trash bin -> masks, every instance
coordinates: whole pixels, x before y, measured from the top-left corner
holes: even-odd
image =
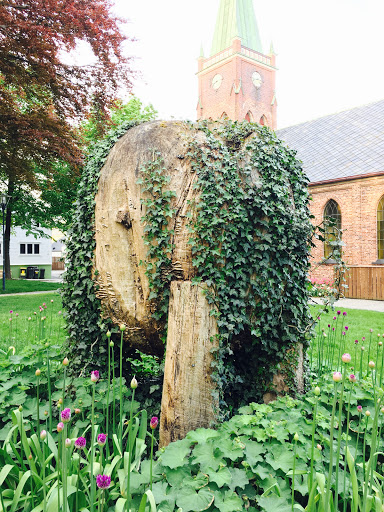
[[[45,277],[45,268],[40,268],[39,271],[39,279],[44,279]]]
[[[33,278],[35,279],[39,279],[39,271],[38,267],[34,267],[34,274]]]
[[[33,279],[34,277],[34,272],[36,267],[30,266],[28,268],[27,266],[27,271],[26,278],[29,279]]]
[[[26,279],[27,275],[27,268],[25,267],[20,267],[20,279]]]

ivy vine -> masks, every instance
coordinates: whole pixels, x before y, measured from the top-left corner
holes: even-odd
[[[158,151],[154,151],[152,161],[146,163],[141,169],[141,176],[136,182],[141,185],[141,192],[144,197],[140,200],[146,208],[146,212],[142,219],[144,226],[144,242],[148,249],[146,261],[139,262],[147,267],[145,273],[148,278],[150,290],[149,300],[152,300],[153,317],[164,324],[167,317],[170,291],[170,284],[172,277],[172,243],[174,231],[168,227],[169,220],[173,218],[176,210],[171,206],[172,198],[176,196],[175,192],[163,189],[170,182],[170,177],[165,175],[164,160]]]
[[[308,206],[307,179],[293,151],[286,148],[271,130],[255,124],[230,122],[211,124],[202,121],[197,128],[205,133],[206,139],[204,145],[194,139],[191,143],[188,155],[193,169],[198,175],[199,200],[196,204],[196,212],[191,239],[193,259],[198,281],[204,281],[210,288],[207,297],[217,318],[220,337],[219,349],[215,355],[214,372],[221,412],[261,398],[272,378],[272,373],[283,366],[285,371],[293,368],[292,350],[301,342],[306,346],[311,319],[308,307],[307,282],[309,249],[312,230]]]
[[[66,255],[66,268],[62,291],[62,297],[66,310],[67,346],[71,352],[71,369],[74,373],[83,370],[90,362],[94,365],[102,366],[106,359],[106,344],[101,342],[110,326],[108,321],[102,319],[101,301],[96,297],[96,287],[95,278],[93,274],[95,242],[95,198],[97,191],[100,172],[111,149],[118,139],[139,122],[135,121],[128,121],[113,129],[107,134],[105,138],[95,144],[90,152],[90,156],[84,168],[73,210],[73,221],[70,229],[67,234]]]

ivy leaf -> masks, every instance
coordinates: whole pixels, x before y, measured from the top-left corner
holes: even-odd
[[[219,492],[215,494],[215,498],[214,505],[222,512],[241,512],[243,509],[243,501],[234,491],[228,490],[223,493]]]
[[[176,503],[178,507],[182,508],[183,512],[200,512],[208,509],[214,500],[214,496],[213,492],[206,488],[201,489],[197,492],[192,488],[187,486],[177,491]]]

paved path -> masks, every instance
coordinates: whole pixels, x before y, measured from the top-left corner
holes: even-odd
[[[384,301],[373,300],[353,299],[343,298],[345,299],[340,299],[334,303],[336,308],[356,309],[376,311],[380,312],[384,312]],[[312,303],[322,304],[321,299],[319,298],[311,298]]]

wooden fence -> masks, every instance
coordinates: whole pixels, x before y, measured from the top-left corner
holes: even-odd
[[[61,257],[52,257],[52,270],[64,270],[64,261],[61,261]]]
[[[384,300],[384,265],[379,265],[375,266],[371,265],[368,266],[361,265],[357,266],[351,266],[345,276],[345,284],[349,287],[345,290],[344,294],[346,298],[372,299],[373,300]]]

